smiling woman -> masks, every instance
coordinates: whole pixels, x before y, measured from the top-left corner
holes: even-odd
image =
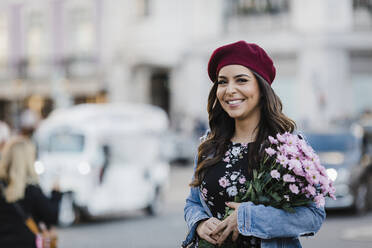
[[[185,218],[189,228],[189,232],[182,247],[213,247],[218,244],[227,247],[301,247],[298,237],[304,235],[312,235],[318,231],[325,217],[325,213],[322,207],[318,208],[313,204],[295,208],[294,213],[290,213],[278,208],[261,205],[256,205],[249,201],[241,203],[235,200],[238,194],[247,191],[245,183],[253,180],[253,170],[257,169],[266,147],[269,146],[268,137],[288,132],[293,134],[296,124],[282,113],[282,102],[271,87],[276,73],[272,60],[262,48],[255,44],[240,41],[217,48],[211,56],[208,66],[208,74],[213,83],[208,97],[209,131],[199,146],[191,188],[184,210]],[[226,206],[233,210],[227,212]]]

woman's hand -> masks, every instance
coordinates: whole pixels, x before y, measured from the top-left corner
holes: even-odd
[[[232,233],[232,238],[233,242],[237,240],[239,233],[237,225],[237,211],[240,205],[240,203],[232,202],[228,202],[225,204],[229,207],[234,209],[234,211],[224,220],[223,220],[211,234],[213,237],[217,235],[220,237],[217,240],[216,244],[220,246],[225,241],[228,236]]]
[[[215,245],[219,237],[219,233],[212,235],[212,233],[221,222],[219,219],[213,217],[202,221],[201,221],[197,227],[196,231],[199,237],[205,240],[210,243]]]

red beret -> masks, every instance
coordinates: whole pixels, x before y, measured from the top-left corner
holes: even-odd
[[[218,73],[221,68],[227,65],[237,64],[238,65],[242,65],[252,70],[258,74],[262,77],[271,85],[275,77],[276,70],[271,59],[263,49],[257,45],[253,43],[248,43],[244,41],[239,41],[234,43],[223,46],[216,49],[213,53],[209,61],[208,66],[208,73],[210,78],[212,82],[216,82]]]

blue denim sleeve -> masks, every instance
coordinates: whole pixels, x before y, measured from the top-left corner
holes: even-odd
[[[208,219],[209,217],[207,213],[204,209],[200,201],[198,188],[192,187],[190,191],[190,193],[187,199],[186,200],[186,204],[184,208],[184,218],[188,226],[189,232],[186,238],[186,240],[190,241],[194,239],[197,226],[198,222],[204,219]]]
[[[247,236],[255,236],[263,239],[282,238],[286,238],[290,237],[297,238],[300,236],[310,236],[315,234],[320,228],[326,216],[324,208],[318,208],[313,202],[307,206],[295,207],[295,213],[290,213],[281,209],[278,209],[273,207],[261,205],[256,205],[251,202],[246,202],[241,204],[238,210],[238,229],[241,234]]]
[[[191,187],[190,190],[189,196],[187,197],[186,202],[184,209],[184,218],[187,224],[189,231],[187,235],[186,239],[183,243],[183,247],[185,247],[194,240],[197,226],[199,221],[210,218],[208,214],[205,210],[201,202],[199,194],[199,189],[196,187]],[[194,169],[194,171],[196,167],[196,163],[197,159],[195,159]]]

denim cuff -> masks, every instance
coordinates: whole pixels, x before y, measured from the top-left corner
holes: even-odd
[[[194,223],[192,227],[190,229],[187,235],[185,240],[182,243],[182,247],[188,247],[188,245],[192,243],[195,239],[197,237],[196,232],[197,227],[200,221],[210,218],[208,217],[202,217]]]
[[[254,203],[250,202],[243,202],[245,203],[241,203],[238,209],[237,218],[238,229],[239,233],[245,236],[249,236],[251,233],[252,228],[251,227],[252,222],[251,219],[251,205]]]

